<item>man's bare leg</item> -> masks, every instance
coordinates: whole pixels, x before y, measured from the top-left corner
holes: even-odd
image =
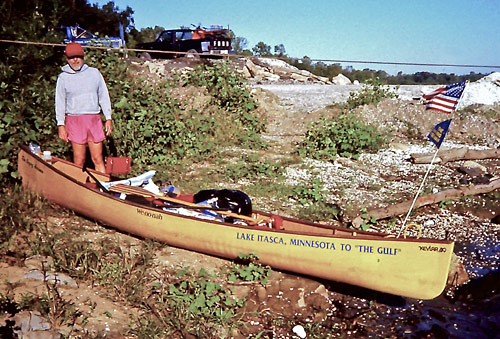
[[[103,158],[102,149],[102,142],[95,143],[89,141],[88,144],[92,160],[95,166],[95,170],[100,172],[105,173],[105,166]]]
[[[86,145],[84,144],[79,144],[74,142],[70,142],[72,143],[73,153],[73,162],[77,165],[81,167],[83,167],[85,162],[86,156]]]

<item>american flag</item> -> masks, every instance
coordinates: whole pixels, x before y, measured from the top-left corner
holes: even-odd
[[[426,109],[431,109],[439,111],[445,113],[452,113],[455,109],[462,94],[464,90],[466,85],[465,81],[461,82],[455,83],[437,89],[431,93],[423,96],[424,99],[428,100],[426,103]]]

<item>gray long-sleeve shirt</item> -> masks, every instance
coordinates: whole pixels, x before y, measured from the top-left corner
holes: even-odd
[[[84,64],[79,72],[74,71],[69,65],[65,65],[57,79],[55,101],[55,109],[57,125],[65,125],[65,114],[73,115],[88,114],[100,114],[101,108],[106,120],[111,120],[111,104],[107,87],[100,71],[97,69]]]

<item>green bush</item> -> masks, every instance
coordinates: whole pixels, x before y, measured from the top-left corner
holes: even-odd
[[[141,312],[130,332],[140,337],[194,337],[198,338],[219,337],[227,337],[221,333],[227,333],[238,326],[238,318],[236,314],[245,305],[245,298],[239,299],[235,298],[231,290],[216,281],[216,276],[210,275],[202,268],[197,274],[193,274],[188,267],[177,272],[176,276],[170,276],[168,283],[158,282],[152,285],[151,296],[143,301],[144,310],[154,310],[154,317],[148,312]]]
[[[263,286],[266,286],[267,282],[271,275],[272,271],[271,267],[267,265],[263,265],[258,262],[259,258],[255,252],[248,254],[239,254],[237,260],[237,261],[227,273],[228,275],[228,281],[235,283],[239,281],[259,283]]]
[[[303,219],[314,221],[339,220],[342,213],[341,209],[335,204],[329,203],[327,197],[329,192],[325,189],[324,184],[320,178],[314,177],[307,183],[295,186],[292,190],[290,197],[299,203],[300,208],[298,209],[296,217]]]
[[[347,100],[346,107],[349,109],[353,109],[360,106],[372,104],[375,105],[379,103],[382,99],[387,98],[397,98],[398,95],[389,88],[385,88],[381,82],[380,78],[377,77],[366,80],[366,84],[360,92],[352,92]]]
[[[115,131],[113,136],[117,149],[124,155],[133,156],[135,170],[143,171],[148,165],[156,168],[171,169],[182,161],[199,161],[216,154],[220,146],[235,144],[261,145],[259,133],[264,129],[264,122],[255,113],[256,106],[248,90],[240,78],[225,64],[209,66],[207,72],[199,68],[190,75],[184,85],[205,86],[212,97],[212,106],[203,111],[194,109],[187,111],[181,109],[181,104],[172,97],[171,92],[173,86],[182,86],[176,81],[155,83],[132,77],[123,69],[125,63],[109,55],[98,54],[94,57],[98,64],[106,65],[103,69],[107,80],[111,98],[114,105],[114,121]]]
[[[189,73],[185,84],[201,87],[206,87],[208,91],[213,97],[212,103],[226,112],[226,119],[233,120],[234,128],[242,132],[235,135],[236,139],[236,143],[254,149],[264,147],[259,134],[265,131],[265,119],[256,114],[257,104],[250,94],[250,91],[245,81],[236,71],[230,62],[216,62],[212,64],[205,64],[197,66],[195,70]]]
[[[207,67],[206,71],[199,68],[191,73],[186,84],[175,80],[156,82],[132,75],[127,70],[127,65],[120,54],[92,51],[87,54],[87,63],[100,69],[107,82],[113,107],[114,130],[112,139],[119,155],[131,156],[134,160],[134,170],[139,173],[150,166],[159,170],[160,174],[173,169],[183,161],[200,161],[217,153],[218,147],[234,143],[241,144],[252,141],[251,144],[260,144],[260,133],[264,127],[264,122],[255,113],[256,105],[242,79],[225,63]],[[203,111],[193,109],[189,111],[181,109],[181,104],[171,96],[172,87],[183,85],[205,86],[212,97],[212,106]]]
[[[57,68],[53,66],[53,62],[55,53],[54,48],[44,47],[37,48],[20,46],[9,46],[6,51],[11,57],[0,61],[0,89],[2,93],[0,100],[0,139],[2,146],[0,153],[0,182],[4,184],[18,177],[17,168],[17,149],[19,145],[34,142],[59,151],[63,150],[64,146],[54,142],[57,135],[54,108],[54,96],[55,78],[57,74]],[[30,69],[32,63],[45,66],[43,71]],[[21,54],[30,55],[31,59],[27,60]]]
[[[2,145],[0,152],[0,183],[4,185],[15,180],[18,176],[17,169],[17,145],[37,142],[47,147],[65,147],[61,144],[54,142],[53,134],[57,131],[54,121],[54,94],[55,78],[59,71],[58,63],[62,58],[63,48],[57,47],[0,42],[0,89],[1,93],[0,102],[0,141]],[[13,0],[1,1],[0,8],[0,30],[2,39],[28,41],[35,41],[49,43],[59,43],[60,39],[54,27],[58,25],[58,18],[63,17],[67,6],[61,6],[55,1],[25,1],[21,3]]]
[[[352,113],[344,113],[332,119],[322,118],[310,126],[305,138],[299,145],[298,152],[301,156],[308,156],[320,160],[327,160],[331,161],[335,160],[337,155],[347,157],[351,157],[357,159],[362,152],[374,152],[381,148],[386,141],[376,127],[366,125],[359,121],[356,115]]]
[[[98,63],[106,66],[102,68],[108,84],[110,95],[113,105],[113,120],[114,124],[113,141],[119,155],[131,156],[134,160],[134,171],[142,171],[149,166],[156,168],[171,168],[185,158],[200,159],[212,152],[216,144],[213,131],[218,130],[218,123],[213,115],[207,114],[198,111],[182,112],[179,104],[170,94],[172,86],[169,82],[150,83],[143,79],[134,78],[127,74],[125,63],[115,56],[101,54],[94,57]]]
[[[374,152],[381,148],[385,143],[385,139],[376,127],[367,125],[361,122],[358,117],[352,110],[360,106],[371,104],[377,104],[384,98],[390,98],[397,97],[397,94],[386,88],[384,89],[379,77],[366,80],[367,85],[359,92],[355,93],[351,93],[345,105],[340,105],[343,110],[342,114],[331,119],[322,118],[318,121],[310,125],[305,138],[299,145],[298,150],[299,155],[304,156],[309,156],[315,159],[334,161],[337,155],[347,157],[351,157],[357,159],[362,152]]]

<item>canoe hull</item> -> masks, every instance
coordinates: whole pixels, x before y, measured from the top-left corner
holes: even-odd
[[[398,239],[362,232],[325,230],[324,226],[283,217],[284,230],[245,226],[209,221],[175,214],[121,200],[113,196],[100,192],[85,185],[86,175],[79,168],[76,172],[69,163],[48,164],[24,147],[20,147],[18,167],[24,185],[53,202],[123,231],[143,237],[165,242],[173,246],[230,259],[234,259],[240,254],[256,253],[261,263],[278,269],[349,284],[387,293],[420,299],[432,299],[441,294],[446,284],[454,244],[450,241],[411,239]],[[287,224],[302,224],[307,228],[321,227],[321,233],[286,231]]]

